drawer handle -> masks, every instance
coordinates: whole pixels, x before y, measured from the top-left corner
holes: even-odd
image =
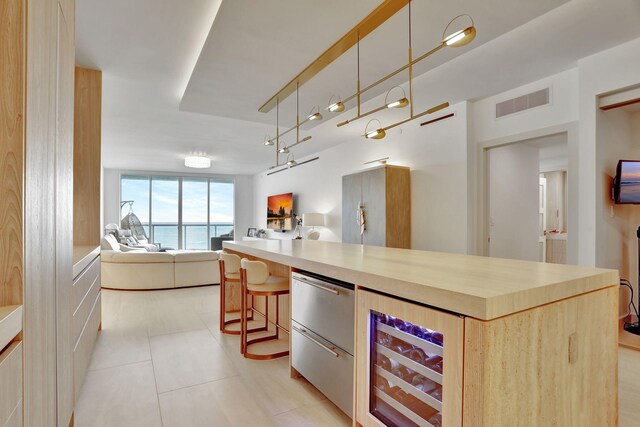
[[[339,291],[316,283],[311,282],[302,278],[298,276],[294,276],[294,279],[304,283],[315,287],[328,292],[332,293],[336,295],[339,295]]]
[[[301,329],[295,326],[292,326],[293,329],[326,351],[330,353],[335,357],[339,357],[339,354],[319,341],[307,334],[305,329]]]

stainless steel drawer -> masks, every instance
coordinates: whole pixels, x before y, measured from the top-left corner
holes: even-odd
[[[342,286],[297,273],[293,273],[291,286],[292,302],[292,319],[343,349],[352,355],[354,354],[354,303],[355,293],[353,289],[349,289]]]
[[[292,343],[291,362],[293,367],[343,411],[353,418],[353,378],[354,360],[353,356],[294,321],[293,320],[291,337]]]

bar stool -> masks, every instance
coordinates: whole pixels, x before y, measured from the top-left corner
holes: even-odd
[[[226,299],[227,283],[230,289],[237,288],[235,294],[242,294],[240,282],[240,276],[241,260],[238,255],[222,252],[219,258],[220,280],[220,331],[225,334],[240,335],[241,329],[236,330],[228,329],[227,326],[231,324],[240,323],[242,319],[240,318],[228,320],[226,318],[227,307],[226,306]],[[247,320],[253,320],[253,312],[251,312],[251,317]],[[238,309],[229,311],[241,311]]]
[[[268,354],[257,354],[249,352],[249,346],[261,342],[278,339],[280,328],[288,334],[289,330],[279,324],[279,296],[284,295],[288,295],[290,291],[289,279],[285,277],[270,276],[267,265],[261,261],[251,261],[247,259],[241,259],[240,279],[242,288],[242,301],[241,316],[242,320],[241,325],[241,353],[247,358],[259,360],[266,360],[273,359],[285,356],[289,354],[289,350]],[[276,309],[275,318],[275,332],[274,334],[248,340],[248,333],[255,331],[247,329],[247,310],[254,311],[265,316],[265,323],[264,330],[268,330],[269,318],[269,296],[276,296],[275,305]],[[261,313],[253,307],[246,307],[247,300],[247,296],[256,297],[265,297],[265,313]]]

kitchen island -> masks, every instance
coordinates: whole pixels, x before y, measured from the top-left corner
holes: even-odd
[[[224,242],[225,249],[251,258],[264,260],[279,273],[304,272],[355,285],[355,368],[354,425],[376,425],[512,426],[517,425],[606,426],[617,425],[617,338],[618,272],[611,270],[440,253],[315,241],[267,240],[244,242]]]

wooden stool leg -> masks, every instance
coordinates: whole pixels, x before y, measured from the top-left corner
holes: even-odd
[[[276,341],[279,337],[279,296],[277,295],[275,296],[276,302],[276,308],[275,327],[275,333]]]
[[[225,285],[226,287],[225,278],[224,261],[219,261],[220,279],[220,323],[219,328],[220,326],[220,331],[224,332],[225,328],[225,324],[226,318],[225,313],[226,309],[225,300]]]
[[[269,313],[269,300],[268,296],[265,296],[265,329],[268,333],[268,327],[269,321],[268,317]]]
[[[244,356],[246,349],[247,336],[247,332],[246,295],[246,277],[243,270],[241,270],[241,336],[240,351]]]

